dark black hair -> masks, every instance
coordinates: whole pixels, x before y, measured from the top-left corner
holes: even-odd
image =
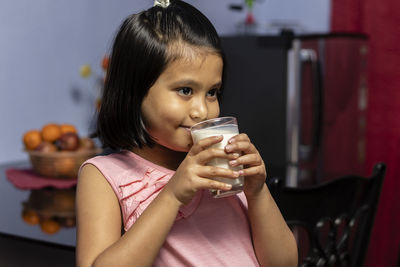
[[[182,43],[201,48],[207,48],[220,55],[224,62],[224,57],[217,32],[211,22],[196,8],[182,1],[172,1],[167,8],[156,6],[137,14],[130,15],[123,21],[115,38],[104,87],[101,105],[98,115],[96,133],[104,147],[109,147],[113,149],[126,149],[130,150],[134,147],[152,146],[154,142],[146,130],[141,114],[141,103],[149,90],[170,62],[180,57],[167,49],[172,45]]]

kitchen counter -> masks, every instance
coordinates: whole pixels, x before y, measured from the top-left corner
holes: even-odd
[[[32,190],[22,190],[13,185],[6,177],[6,170],[11,168],[22,169],[30,168],[30,163],[27,161],[23,161],[19,162],[15,162],[3,164],[0,164],[0,211],[1,215],[0,224],[0,234],[4,234],[10,236],[52,244],[68,248],[74,248],[76,241],[76,227],[63,227],[57,232],[53,234],[49,234],[42,231],[39,225],[31,225],[27,223],[22,219],[23,203],[28,200]]]

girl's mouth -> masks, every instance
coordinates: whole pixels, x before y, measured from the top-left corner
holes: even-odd
[[[190,132],[191,131],[191,127],[189,126],[180,126],[180,127],[185,129],[186,131]]]

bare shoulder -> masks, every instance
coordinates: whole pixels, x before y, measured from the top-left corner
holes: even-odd
[[[90,164],[85,164],[82,168],[79,175],[77,187],[77,200],[78,208],[82,206],[85,207],[89,205],[95,205],[99,202],[107,202],[102,204],[113,202],[118,204],[118,200],[112,189],[110,185],[102,174],[94,165]]]
[[[96,167],[91,164],[87,164],[82,167],[78,180],[76,200],[77,218],[77,260],[78,266],[89,266],[100,253],[120,238],[121,232],[121,214],[118,199],[110,185],[100,171]]]

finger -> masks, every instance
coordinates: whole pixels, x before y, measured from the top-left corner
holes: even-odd
[[[226,146],[225,145],[225,150],[227,153],[231,153],[235,152],[237,153],[242,152],[246,154],[255,153],[257,153],[257,151],[255,147],[251,142],[247,141],[236,141],[232,143],[231,143]]]
[[[250,139],[247,134],[243,133],[236,135],[230,138],[228,141],[229,145],[231,143],[233,143],[237,141],[249,141],[250,143]]]
[[[260,165],[258,166],[252,167],[244,169],[243,169],[240,171],[239,172],[241,176],[248,176],[261,175],[265,177],[266,177],[266,172],[265,167],[264,165]]]
[[[206,164],[212,160],[217,158],[221,159],[225,159],[229,161],[237,159],[240,155],[239,153],[226,153],[224,149],[216,148],[208,148],[198,153],[197,158],[197,162],[202,165]]]
[[[198,176],[199,176],[203,178],[218,178],[216,177],[225,178],[230,178],[234,179],[239,177],[240,175],[238,171],[234,171],[230,169],[213,166],[204,166],[197,172]]]
[[[221,190],[226,191],[231,189],[232,187],[232,185],[225,183],[209,179],[205,178],[201,178],[203,179],[199,179],[198,184],[199,182],[198,187],[200,189],[210,189]]]
[[[254,153],[250,154],[246,154],[236,159],[234,159],[229,161],[230,166],[235,167],[240,165],[251,166],[258,166],[263,164],[263,161],[261,157],[258,153]]]
[[[213,136],[202,139],[198,141],[198,142],[194,144],[189,152],[190,155],[195,155],[213,145],[218,143],[222,141],[223,137],[224,136],[221,135],[217,136]]]

